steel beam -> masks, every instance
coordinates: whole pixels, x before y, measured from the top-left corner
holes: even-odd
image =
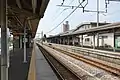
[[[1,31],[1,80],[8,80],[8,54],[7,41],[7,0],[0,0],[0,17]]]

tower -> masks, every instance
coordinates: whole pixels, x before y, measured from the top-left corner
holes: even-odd
[[[67,20],[65,24],[63,24],[63,32],[65,32],[69,30],[69,22]]]

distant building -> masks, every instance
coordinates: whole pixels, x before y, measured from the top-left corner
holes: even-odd
[[[63,24],[63,32],[69,31],[69,25],[67,20],[65,24]]]
[[[55,36],[53,35],[49,35],[49,37]]]

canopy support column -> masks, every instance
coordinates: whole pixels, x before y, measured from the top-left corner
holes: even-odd
[[[8,51],[7,38],[7,0],[0,0],[0,17],[1,31],[1,80],[8,80]]]
[[[24,41],[23,39],[24,43],[24,61],[22,62],[27,63],[26,56],[26,26],[25,24],[24,31]]]

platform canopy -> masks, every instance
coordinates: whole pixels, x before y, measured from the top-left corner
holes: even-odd
[[[8,14],[7,12],[8,20],[8,27],[13,35],[22,35],[24,31],[24,27],[26,26],[27,30],[27,34],[31,34],[33,38],[35,35],[37,30],[38,24],[40,19],[43,18],[44,14],[45,11],[48,4],[49,0],[7,0],[7,5],[8,3],[7,10]]]

